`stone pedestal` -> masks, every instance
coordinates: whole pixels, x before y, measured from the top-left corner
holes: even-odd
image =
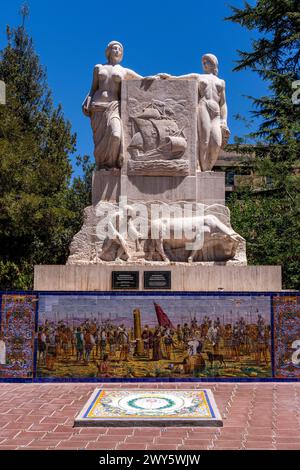
[[[203,172],[197,171],[195,175],[185,176],[155,176],[135,175],[131,176],[121,175],[120,170],[99,170],[93,172],[92,191],[92,204],[94,206],[101,201],[112,202],[118,202],[120,196],[127,197],[128,201],[143,201],[147,202],[151,201],[174,202],[179,201],[196,202],[208,205],[217,204],[225,205],[225,172]]]
[[[210,171],[208,172],[197,172],[196,177],[197,183],[197,202],[202,203],[208,205],[218,204],[225,205],[225,172],[218,172]]]
[[[97,170],[93,172],[92,187],[92,205],[95,206],[98,202],[102,201],[106,201],[115,202],[119,200],[120,192],[120,171],[116,169],[111,170]]]
[[[161,263],[155,265],[143,266],[128,264],[116,265],[112,263],[95,265],[45,265],[35,266],[34,281],[34,289],[41,291],[110,291],[112,287],[111,280],[113,271],[139,271],[139,291],[144,291],[143,284],[144,272],[148,270],[153,271],[171,271],[171,291],[198,291],[205,292],[213,291],[262,292],[277,291],[281,290],[281,266],[241,266],[201,265],[197,263],[190,265],[183,263],[170,265]]]
[[[159,201],[163,202],[190,201],[195,201],[196,197],[196,178],[193,176],[182,177],[178,176],[174,177],[162,176],[153,177],[149,176],[130,176],[132,177],[122,176],[121,191],[122,195],[127,197],[129,201]]]

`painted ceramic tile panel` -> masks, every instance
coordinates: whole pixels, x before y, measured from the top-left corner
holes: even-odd
[[[275,373],[275,376],[279,378],[300,378],[300,296],[279,296],[273,298],[274,324]]]
[[[61,378],[65,379],[82,378],[141,378],[145,377],[160,378],[234,377],[258,378],[271,376],[270,298],[266,296],[162,296],[156,295],[144,297],[135,296],[65,295],[46,295],[40,295],[39,310],[37,373],[38,378]]]
[[[216,404],[212,393],[210,389],[196,390],[143,390],[133,389],[127,390],[123,388],[122,389],[106,390],[96,389],[80,413],[75,419],[75,425],[104,426],[113,424],[128,426],[129,424],[134,426],[139,425],[138,421],[142,421],[143,426],[152,425],[173,425],[212,426],[222,426],[222,419]]]
[[[25,379],[33,377],[34,347],[35,323],[37,296],[33,295],[3,295],[2,300],[0,330],[0,378],[16,378]]]
[[[137,418],[156,415],[158,417],[168,417],[168,415],[176,416],[195,417],[215,417],[209,405],[205,391],[186,391],[182,390],[178,391],[138,390],[133,392],[125,390],[99,390],[99,391],[93,402],[90,406],[84,417],[88,418],[109,417],[123,418],[129,416]]]

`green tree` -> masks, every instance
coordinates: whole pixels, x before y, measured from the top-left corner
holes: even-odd
[[[95,163],[92,163],[90,157],[87,155],[82,156],[76,156],[76,165],[81,168],[81,175],[73,178],[72,184],[70,188],[70,193],[69,206],[72,210],[78,214],[78,219],[76,223],[76,229],[80,228],[82,221],[83,209],[91,204],[92,194],[92,175],[95,168]]]
[[[232,196],[228,202],[232,212],[232,220],[235,227],[248,240],[248,258],[252,264],[280,264],[283,269],[283,288],[299,288],[300,284],[299,197],[299,179],[297,175],[300,153],[300,105],[292,101],[293,84],[300,79],[299,70],[300,48],[300,5],[298,0],[258,0],[254,5],[244,2],[244,8],[231,7],[233,13],[228,19],[248,29],[257,31],[258,37],[252,41],[252,49],[248,51],[238,51],[239,59],[234,70],[250,69],[268,83],[269,95],[261,97],[251,97],[254,117],[260,118],[260,123],[256,131],[248,135],[256,144],[250,147],[246,145],[236,147],[241,153],[255,153],[254,170],[257,174],[268,178],[269,183],[259,192],[247,188]]]
[[[32,289],[33,268],[35,264],[53,264],[65,263],[71,238],[80,227],[83,204],[87,202],[87,191],[83,197],[84,180],[76,179],[75,186],[71,184],[72,168],[69,155],[75,152],[76,135],[72,133],[70,123],[65,119],[60,105],[55,107],[47,84],[45,72],[34,49],[33,43],[24,26],[24,17],[23,25],[13,29],[7,28],[7,45],[1,53],[0,60],[0,79],[6,83],[7,96],[6,105],[0,107],[0,289]]]

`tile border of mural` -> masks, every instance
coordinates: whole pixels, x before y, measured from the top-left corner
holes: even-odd
[[[274,378],[287,380],[287,378],[300,379],[300,325],[299,326],[299,335],[297,338],[294,334],[292,321],[297,318],[300,324],[300,296],[299,295],[295,295],[291,292],[283,297],[281,296],[273,296],[272,302],[274,322],[273,337],[274,359]],[[298,364],[295,364],[295,359],[299,361]]]
[[[22,377],[22,365],[18,368],[11,367],[12,369],[7,368],[7,374],[11,370],[15,370],[16,377],[1,377],[1,370],[5,372],[5,368],[0,368],[0,381],[32,382],[36,376],[35,363],[36,335],[36,330],[38,318],[38,301],[39,297],[37,293],[27,292],[9,292],[0,293],[0,333],[2,333],[4,314],[5,301],[15,301],[19,298],[20,301],[23,297],[27,298],[27,303],[31,304],[30,307],[30,331],[31,335],[30,338],[22,338],[21,335],[17,336],[14,336],[15,340],[12,349],[16,354],[18,350],[15,345],[23,341],[28,343],[27,345],[30,351],[30,358],[23,355],[14,356],[14,359],[19,359],[15,362],[21,361],[21,363],[28,360],[29,362],[29,369],[24,367],[26,371],[28,369],[27,377]],[[7,355],[7,345],[6,343],[6,352],[4,346],[4,357]],[[8,328],[8,320],[6,317],[6,328]],[[14,325],[14,332],[16,328]],[[20,377],[16,376],[20,375]]]
[[[96,378],[59,378],[55,377],[41,378],[37,378],[37,336],[34,340],[33,362],[33,378],[0,378],[0,382],[31,382],[39,383],[54,382],[75,382],[112,383],[116,382],[131,383],[147,383],[164,382],[168,383],[181,382],[208,382],[295,382],[300,381],[300,377],[292,377],[284,378],[276,376],[275,351],[275,320],[274,297],[300,297],[300,292],[282,291],[262,292],[250,291],[244,292],[234,291],[230,292],[218,291],[185,292],[179,291],[174,292],[150,291],[145,292],[127,291],[122,292],[118,291],[97,292],[73,291],[13,291],[0,291],[0,323],[2,312],[2,297],[5,295],[35,295],[39,298],[46,295],[59,296],[83,296],[122,297],[150,297],[156,295],[160,297],[212,297],[216,296],[223,297],[232,297],[237,296],[242,297],[252,296],[269,297],[270,301],[271,341],[271,363],[272,371],[270,377],[201,377],[179,378],[148,377],[134,378],[112,377],[108,378],[104,377]],[[37,302],[37,306],[35,314],[35,333],[37,334],[39,311],[39,302]]]

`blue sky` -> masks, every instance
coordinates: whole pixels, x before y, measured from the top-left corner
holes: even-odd
[[[259,77],[251,72],[233,72],[234,62],[238,57],[236,49],[249,50],[251,42],[257,34],[230,22],[224,21],[224,17],[230,14],[229,5],[242,6],[243,0],[187,0],[183,1],[159,0],[146,1],[140,0],[116,0],[112,2],[100,0],[78,1],[72,0],[29,0],[30,16],[26,23],[29,34],[33,37],[35,48],[40,57],[41,62],[47,69],[48,81],[55,103],[62,103],[65,116],[72,123],[72,130],[77,133],[77,153],[92,155],[93,150],[92,137],[89,120],[81,113],[81,104],[90,87],[94,63],[104,63],[105,59],[104,53],[105,47],[110,40],[115,39],[121,41],[124,46],[124,56],[123,65],[132,69],[144,76],[162,72],[178,75],[193,72],[201,72],[201,54],[208,52],[214,53],[219,58],[219,76],[226,80],[229,115],[228,121],[232,137],[236,135],[241,136],[249,132],[244,123],[233,119],[237,112],[248,118],[251,102],[242,95],[262,96],[266,91],[266,86]],[[19,13],[22,0],[1,0],[0,33],[0,49],[6,45],[5,25],[17,26],[21,20]]]

